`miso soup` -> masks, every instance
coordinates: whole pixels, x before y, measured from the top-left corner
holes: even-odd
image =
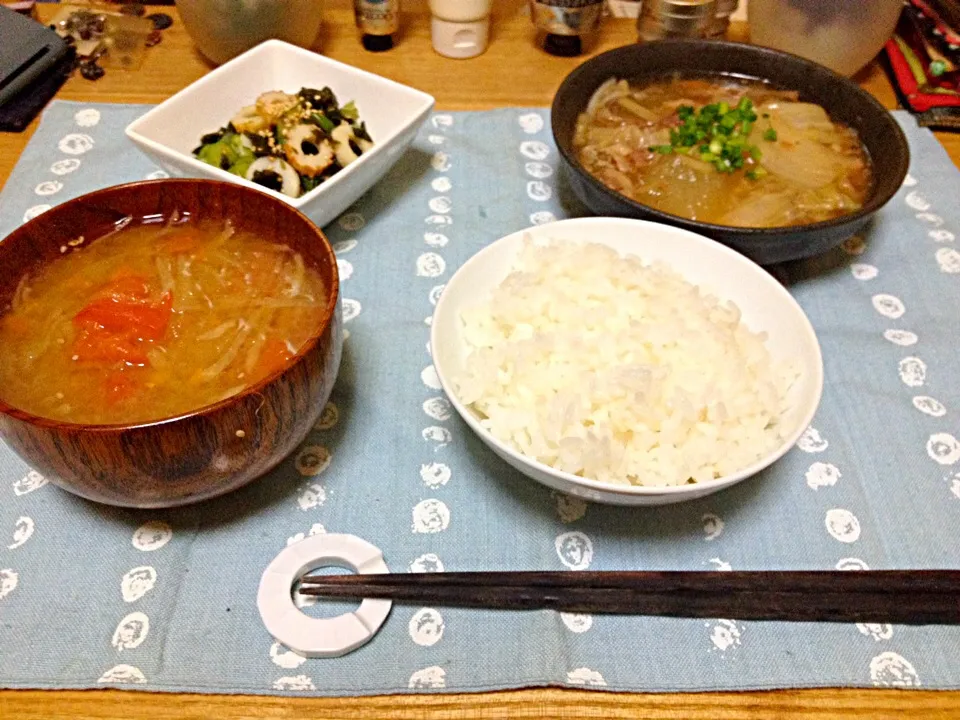
[[[329,294],[320,275],[288,246],[222,224],[192,222],[168,225],[135,224],[69,250],[36,273],[23,277],[9,307],[0,313],[0,397],[11,405],[41,417],[84,424],[114,424],[150,421],[185,413],[230,397],[288,365],[321,326]]]

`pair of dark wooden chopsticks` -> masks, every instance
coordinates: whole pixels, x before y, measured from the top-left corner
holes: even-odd
[[[310,575],[302,578],[299,593],[332,598],[378,598],[417,604],[513,610],[546,609],[569,612],[760,620],[923,624],[960,624],[960,570],[890,570],[886,571],[817,571],[591,572],[474,572],[350,575]]]

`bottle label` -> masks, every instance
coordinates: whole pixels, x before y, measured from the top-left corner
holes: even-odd
[[[399,0],[354,0],[355,15],[357,24],[363,33],[375,35],[389,35],[395,33],[399,27]]]

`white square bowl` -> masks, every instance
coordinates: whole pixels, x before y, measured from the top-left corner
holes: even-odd
[[[209,73],[138,118],[126,128],[126,135],[145,153],[174,176],[208,178],[243,184],[274,195],[304,212],[319,226],[327,225],[383,177],[409,146],[434,105],[435,99],[426,93],[278,40],[270,40],[260,44]],[[253,103],[260,93],[273,90],[297,93],[302,87],[321,88],[328,85],[342,104],[354,101],[374,143],[371,149],[313,190],[297,198],[292,198],[200,161],[192,154],[202,136],[223,127],[239,109]]]

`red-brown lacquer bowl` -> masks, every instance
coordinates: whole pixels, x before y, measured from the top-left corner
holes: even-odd
[[[169,217],[174,211],[206,219],[229,219],[238,230],[249,230],[286,244],[303,255],[305,262],[319,272],[330,292],[318,331],[287,367],[233,397],[173,418],[131,425],[94,425],[72,424],[38,417],[0,401],[0,437],[31,466],[61,488],[94,501],[126,507],[155,508],[184,505],[227,493],[265,474],[289,454],[307,435],[331,393],[339,368],[343,343],[338,274],[333,249],[324,234],[305,216],[284,202],[256,190],[220,181],[169,179],[115,186],[62,203],[20,227],[0,243],[0,312],[8,307],[21,276],[61,256],[61,248],[78,236],[101,237],[123,218]]]

